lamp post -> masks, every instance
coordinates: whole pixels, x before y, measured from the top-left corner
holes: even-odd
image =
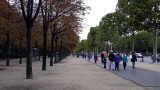
[[[113,42],[110,42],[111,47],[111,51],[113,51],[112,48]]]
[[[142,37],[142,61],[140,62],[144,62],[143,57],[143,51],[144,43],[144,39]]]
[[[105,41],[105,47],[107,48],[105,48],[108,55],[108,41]]]
[[[107,53],[108,51],[107,56],[109,53],[109,40],[107,40]]]
[[[104,38],[106,38],[107,50],[107,56],[109,52],[109,47],[108,49],[109,45],[108,47],[109,42],[108,37],[109,37],[109,33],[106,33],[106,37]]]
[[[123,51],[123,47],[122,42],[120,46],[121,48],[121,52],[120,53],[124,52]]]

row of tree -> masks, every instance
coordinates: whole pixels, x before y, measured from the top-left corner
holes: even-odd
[[[16,57],[19,56],[20,58],[20,63],[22,63],[22,58],[23,54],[26,55],[27,59],[26,70],[26,77],[27,79],[31,79],[33,78],[32,69],[32,50],[33,48],[37,48],[39,52],[41,52],[43,56],[42,63],[42,70],[45,71],[46,69],[46,58],[47,52],[50,52],[50,66],[53,66],[53,54],[55,57],[55,63],[56,63],[60,60],[57,60],[56,53],[59,52],[60,58],[61,60],[62,58],[62,54],[65,54],[69,52],[73,52],[77,45],[79,41],[79,36],[77,35],[81,32],[82,26],[81,22],[83,19],[83,14],[84,16],[89,8],[89,7],[84,4],[82,0],[29,0],[1,0],[0,3],[0,20],[1,18],[0,27],[0,52],[1,56],[6,57],[7,57],[6,64],[8,66],[10,65],[9,60],[9,56],[15,54],[16,51]]]
[[[90,28],[90,33],[89,31],[86,43],[87,41],[88,50],[92,50],[94,48],[99,48],[104,47],[106,41],[113,43],[114,47],[114,49],[118,50],[118,46],[120,48],[123,44],[123,50],[125,47],[126,51],[126,55],[127,53],[127,51],[138,52],[146,51],[147,50],[152,51],[152,47],[153,49],[153,59],[154,63],[156,61],[157,45],[157,37],[159,32],[160,16],[160,11],[159,9],[160,5],[160,1],[158,0],[145,0],[145,2],[141,0],[118,0],[118,5],[117,3],[116,11],[112,13],[110,13],[104,16],[99,23],[99,26],[93,27]]]

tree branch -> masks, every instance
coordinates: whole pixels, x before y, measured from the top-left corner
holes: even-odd
[[[42,0],[39,0],[39,2],[38,7],[34,16],[32,20],[32,22],[35,20],[38,15],[42,2]]]
[[[22,13],[25,20],[26,22],[27,20],[26,14],[24,8],[23,0],[19,0],[21,4]]]

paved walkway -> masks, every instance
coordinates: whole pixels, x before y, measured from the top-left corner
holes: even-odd
[[[151,90],[160,90],[160,64],[154,63],[140,62],[136,62],[136,69],[132,69],[131,65],[132,67],[132,65],[130,61],[129,62],[127,66],[127,69],[125,70],[123,70],[122,61],[120,64],[120,71],[116,71],[112,72],[128,80],[132,80],[131,81],[136,83]],[[103,64],[101,62],[100,57],[98,61],[96,64],[95,64],[93,59],[92,58],[90,62],[102,68],[103,68]],[[107,69],[105,70],[108,70],[109,66],[108,68],[109,64],[109,60],[107,64]]]
[[[33,69],[34,79],[25,79],[25,61],[24,63],[20,65],[18,64],[18,60],[11,60],[10,64],[12,65],[8,67],[5,66],[5,62],[0,62],[0,67],[6,69],[0,71],[0,90],[147,90],[146,88],[142,86],[124,78],[118,75],[117,75],[111,71],[106,70],[101,68],[100,67],[81,58],[74,58],[70,56],[57,64],[54,64],[53,68],[49,66],[49,59],[47,59],[47,71],[41,71],[42,65],[41,61],[33,62]]]

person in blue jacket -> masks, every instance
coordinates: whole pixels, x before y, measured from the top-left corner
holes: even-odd
[[[119,54],[116,54],[115,59],[115,70],[118,70],[119,72],[119,68],[120,58]]]
[[[90,62],[91,55],[90,51],[88,54],[88,58]]]

